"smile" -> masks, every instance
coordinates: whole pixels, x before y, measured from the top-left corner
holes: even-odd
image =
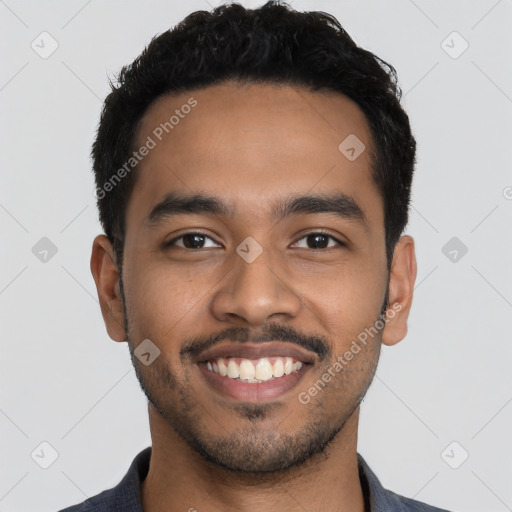
[[[216,344],[201,352],[195,356],[194,361],[207,388],[223,398],[255,403],[267,400],[275,399],[293,389],[299,382],[318,361],[318,355],[293,343],[272,341],[274,342]]]
[[[304,364],[300,361],[291,357],[275,357],[269,358],[265,357],[255,360],[231,357],[232,358],[219,358],[206,362],[207,369],[222,376],[232,379],[236,379],[241,382],[252,383],[260,383],[274,380],[299,370]]]
[[[197,366],[209,389],[225,398],[254,403],[275,399],[294,389],[313,366],[313,364],[295,360],[291,357],[271,357],[254,360],[226,357],[198,363]]]

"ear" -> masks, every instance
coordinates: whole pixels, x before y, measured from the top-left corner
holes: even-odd
[[[386,312],[386,321],[384,329],[382,333],[382,343],[389,346],[393,345],[401,341],[407,335],[407,321],[412,303],[414,284],[416,279],[417,267],[415,252],[414,240],[410,235],[401,236],[395,247],[391,265],[390,274],[388,295],[389,299],[389,306]]]
[[[113,247],[106,235],[97,235],[93,242],[90,266],[96,285],[102,314],[110,338],[118,342],[126,341],[127,337],[124,327],[124,318],[121,293],[120,294],[119,275],[115,260]]]

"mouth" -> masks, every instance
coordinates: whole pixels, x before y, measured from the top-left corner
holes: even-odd
[[[290,346],[283,343],[273,343],[267,344],[261,343],[255,346],[251,345],[231,345],[222,347],[203,353],[197,363],[200,371],[209,386],[225,397],[248,402],[258,402],[279,397],[296,386],[313,365],[315,360],[314,355],[295,346]]]

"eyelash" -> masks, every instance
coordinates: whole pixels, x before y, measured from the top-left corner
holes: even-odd
[[[200,235],[205,237],[217,243],[213,238],[206,234],[198,231],[191,231],[183,234],[165,243],[163,247],[168,248],[174,246],[175,242],[181,239],[186,236],[191,235]],[[346,247],[346,244],[342,242],[333,236],[327,233],[320,230],[321,231],[314,231],[307,233],[297,240],[294,244],[310,236],[315,235],[321,235],[331,239],[335,241],[338,245],[342,247]],[[196,252],[202,249],[191,249],[183,247],[179,248],[189,251],[194,251]],[[334,247],[329,247],[322,249],[309,249],[316,251],[326,251],[327,249],[331,249]]]

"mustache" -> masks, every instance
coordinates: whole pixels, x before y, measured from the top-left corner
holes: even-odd
[[[258,336],[250,336],[250,329],[243,327],[232,327],[222,331],[207,338],[197,337],[187,339],[180,351],[180,355],[182,359],[188,356],[192,357],[197,355],[203,351],[225,340],[243,343],[254,343],[272,341],[280,341],[295,344],[318,355],[320,361],[332,354],[329,342],[325,337],[317,335],[305,335],[290,327],[281,326],[276,324],[268,324]]]

